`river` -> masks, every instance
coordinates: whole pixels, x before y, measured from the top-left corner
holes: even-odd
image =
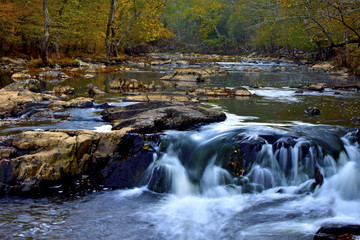
[[[257,96],[247,98],[210,100],[206,105],[226,111],[227,121],[211,124],[192,131],[166,131],[161,143],[156,149],[156,160],[144,175],[143,182],[135,189],[96,192],[77,198],[56,197],[36,199],[0,198],[0,238],[5,239],[202,239],[311,239],[322,224],[331,223],[360,223],[360,152],[357,125],[349,119],[355,116],[360,116],[359,93],[355,91],[335,91],[329,88],[322,92],[305,91],[301,95],[292,87],[322,81],[328,86],[352,83],[357,80],[331,76],[284,63],[262,62],[253,63],[217,63],[220,68],[231,70],[230,76],[214,78],[209,84],[213,86],[244,86]],[[99,115],[101,108],[78,110],[69,110],[70,121],[40,122],[24,122],[10,126],[5,126],[0,129],[2,135],[33,129],[64,128],[86,128],[100,131],[106,128]],[[75,86],[79,96],[85,96],[84,83],[96,83],[104,90],[111,79],[121,76],[131,77],[144,81],[156,80],[166,73],[138,71],[125,74],[107,74],[91,79],[68,80],[59,84]],[[228,168],[229,158],[235,150],[243,153],[244,165],[244,177],[240,180],[233,178]],[[121,95],[111,94],[96,100],[98,104],[109,102],[114,105],[124,104]],[[166,189],[165,193],[156,193],[147,189],[153,189],[157,170],[164,172],[160,188]],[[314,185],[314,161],[325,178],[322,187]],[[316,106],[322,111],[318,117],[308,117],[303,111],[310,106]],[[248,65],[260,67],[260,72],[243,72]],[[284,71],[273,71],[274,65],[286,66]]]

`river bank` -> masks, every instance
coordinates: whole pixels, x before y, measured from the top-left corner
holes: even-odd
[[[71,195],[90,200],[88,205],[80,203],[80,208],[90,208],[104,201],[122,203],[127,208],[140,210],[131,212],[124,209],[115,209],[123,215],[129,216],[129,231],[111,231],[114,236],[128,237],[132,230],[142,228],[144,233],[153,232],[158,238],[192,236],[197,240],[213,234],[214,238],[236,238],[280,239],[291,235],[295,239],[312,239],[317,229],[329,222],[338,222],[342,215],[348,216],[346,223],[357,223],[357,212],[351,214],[342,208],[343,204],[358,204],[357,161],[359,153],[358,120],[360,115],[357,79],[311,69],[307,64],[284,61],[224,58],[216,56],[198,57],[193,61],[190,57],[161,54],[148,59],[127,61],[121,72],[106,72],[115,66],[101,72],[95,72],[88,78],[82,73],[95,69],[106,69],[85,64],[81,67],[82,75],[66,78],[61,76],[77,68],[59,68],[43,69],[55,78],[36,76],[29,79],[17,79],[0,90],[2,120],[0,124],[1,143],[0,150],[0,194],[6,195],[4,204],[12,208],[11,196],[30,196],[35,197],[52,196],[61,199]],[[69,227],[74,232],[65,232],[58,228],[41,226],[33,234],[26,223],[21,235],[30,236],[37,233],[50,237],[52,229],[60,236],[70,238],[79,237],[77,227]],[[250,219],[265,212],[277,220],[278,227],[266,233],[260,230],[272,223],[257,224]],[[195,201],[204,206],[201,214],[185,214],[183,207],[187,200],[189,208]],[[131,215],[147,223],[149,219],[157,225],[156,229],[132,223]],[[224,221],[233,231],[224,226],[215,232],[205,226]],[[282,202],[300,210],[288,216]],[[82,220],[94,217],[90,212],[78,214]],[[69,215],[62,224],[72,224],[75,216]],[[195,220],[196,229],[186,227],[186,222]],[[93,218],[89,225],[104,226]],[[112,215],[111,209],[104,209],[104,217]],[[12,218],[0,215],[0,223]],[[224,212],[218,222],[216,211]],[[308,223],[318,219],[312,229]],[[302,226],[290,231],[288,226]],[[103,189],[124,189],[108,192]],[[204,234],[196,235],[199,227]],[[69,205],[79,205],[70,199]],[[171,232],[164,224],[173,226]],[[60,207],[61,214],[68,209]],[[131,239],[138,239],[140,235],[136,234]],[[167,217],[163,212],[173,212]],[[317,212],[313,206],[321,206]],[[233,222],[239,223],[242,227],[237,227]],[[176,221],[177,217],[187,221]],[[229,208],[223,208],[224,201]]]

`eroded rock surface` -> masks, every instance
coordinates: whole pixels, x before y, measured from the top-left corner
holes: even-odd
[[[208,109],[196,105],[184,104],[179,102],[173,103],[165,101],[161,102],[156,101],[154,102],[146,102],[134,105],[123,107],[117,107],[104,110],[102,113],[104,120],[109,121],[113,124],[113,129],[121,129],[127,127],[132,128],[134,132],[146,133],[157,132],[169,129],[186,130],[194,128],[207,123],[218,122],[226,119],[226,115],[218,110]]]
[[[34,196],[48,193],[53,186],[60,185],[61,189],[65,189],[78,182],[84,180],[97,185],[104,185],[104,187],[119,188],[134,187],[141,174],[149,165],[153,160],[153,149],[150,147],[145,148],[144,138],[137,134],[126,134],[131,129],[123,129],[119,131],[112,131],[108,133],[97,133],[87,130],[56,130],[41,132],[26,132],[6,138],[0,142],[0,194],[19,195],[30,195]]]

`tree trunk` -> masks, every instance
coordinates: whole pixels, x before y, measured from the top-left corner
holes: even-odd
[[[45,21],[44,26],[44,35],[40,43],[40,56],[44,65],[48,65],[48,50],[49,40],[50,22],[48,8],[48,0],[43,0],[43,4],[44,18]]]
[[[110,12],[109,15],[107,27],[105,42],[107,51],[107,57],[112,57],[114,53],[114,49],[115,47],[114,45],[115,31],[113,27],[115,18],[116,4],[116,0],[111,0]],[[113,39],[110,39],[110,32],[111,34],[111,38]],[[115,53],[116,55],[116,52]]]
[[[55,43],[56,51],[56,58],[59,59],[60,59],[60,32],[59,27],[56,32],[56,45]]]

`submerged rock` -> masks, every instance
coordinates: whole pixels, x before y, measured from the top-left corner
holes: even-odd
[[[307,115],[312,116],[316,116],[320,115],[321,111],[316,107],[309,107],[304,110],[304,111]]]

